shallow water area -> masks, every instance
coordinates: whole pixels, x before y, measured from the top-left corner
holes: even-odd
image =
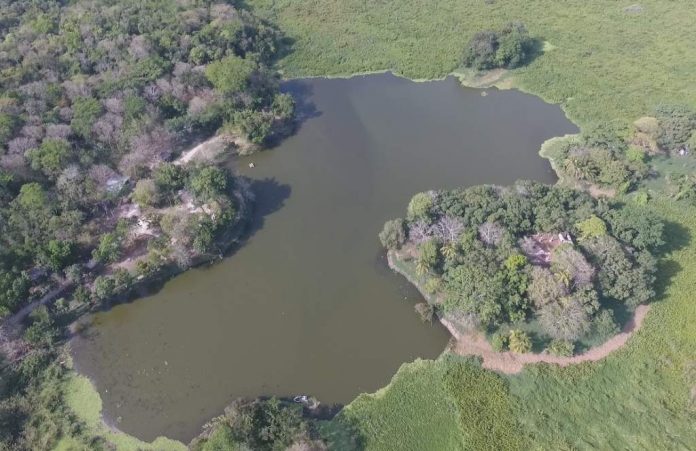
[[[442,352],[448,337],[443,327],[421,323],[412,306],[421,298],[408,282],[388,269],[377,235],[386,220],[403,215],[410,196],[420,191],[488,183],[507,184],[523,178],[552,183],[556,180],[548,162],[537,155],[544,139],[577,131],[558,107],[517,91],[479,90],[463,88],[455,79],[417,83],[387,73],[343,79],[312,79],[288,81],[283,88],[298,98],[302,122],[296,134],[272,149],[237,161],[238,171],[251,178],[257,204],[248,238],[231,256],[211,267],[191,270],[169,281],[157,294],[92,315],[88,331],[71,342],[77,368],[94,380],[103,399],[106,418],[122,430],[147,440],[162,435],[187,441],[199,432],[202,424],[223,411],[223,407],[239,396],[311,394],[325,403],[347,403],[360,393],[384,387],[401,364],[419,357],[434,358]]]

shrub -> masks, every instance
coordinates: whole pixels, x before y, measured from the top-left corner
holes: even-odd
[[[556,356],[569,357],[573,355],[575,346],[572,342],[565,340],[552,340],[547,348],[548,352]]]
[[[390,250],[399,249],[405,242],[407,237],[406,235],[405,224],[402,218],[398,218],[386,222],[382,230],[379,234],[380,241],[384,247]]]
[[[97,248],[93,250],[92,255],[97,261],[104,263],[116,262],[121,257],[121,239],[118,233],[112,232],[104,234],[101,238]]]
[[[431,277],[425,282],[424,287],[424,289],[427,294],[434,294],[440,290],[442,284],[442,280],[438,277]]]
[[[425,322],[432,322],[433,317],[435,312],[433,305],[427,302],[423,302],[415,304],[415,311],[419,314],[422,321]]]
[[[433,238],[423,243],[419,247],[419,253],[418,262],[423,266],[429,270],[433,270],[438,263],[439,259],[439,249],[437,243]]]
[[[592,322],[592,333],[595,338],[600,341],[605,341],[617,334],[620,330],[614,319],[612,311],[603,308],[597,315]]]
[[[522,354],[530,352],[532,348],[531,340],[527,333],[523,331],[519,330],[511,330],[509,336],[509,349],[513,352]]]
[[[132,194],[132,200],[142,207],[146,207],[155,205],[159,202],[160,198],[159,190],[155,182],[151,179],[140,179],[136,184]]]
[[[505,351],[507,349],[509,336],[499,332],[494,334],[491,338],[490,342],[492,347],[494,351],[499,352]]]

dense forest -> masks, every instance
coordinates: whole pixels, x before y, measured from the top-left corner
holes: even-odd
[[[430,297],[430,304],[419,306],[420,312],[427,318],[435,312],[464,327],[481,327],[493,334],[491,343],[499,350],[507,348],[517,352],[529,352],[535,342],[558,354],[571,355],[577,344],[606,339],[619,330],[613,312],[628,310],[654,297],[655,254],[662,244],[663,224],[656,215],[637,205],[613,204],[574,190],[528,182],[520,182],[510,188],[481,186],[457,190],[419,193],[410,201],[406,219],[389,220],[380,235],[383,244],[395,253],[398,260],[413,271]]]
[[[269,67],[284,44],[276,28],[230,2],[141,0],[89,0],[74,2],[0,0],[0,251],[0,317],[7,317],[46,293],[65,296],[53,305],[36,307],[22,336],[15,338],[7,327],[0,340],[7,359],[3,364],[0,409],[0,449],[50,449],[61,436],[76,436],[91,450],[105,445],[86,434],[77,421],[62,408],[62,380],[66,375],[61,355],[62,325],[85,306],[129,292],[135,284],[176,271],[221,254],[243,228],[252,199],[247,182],[207,159],[181,158],[183,151],[219,132],[225,136],[226,151],[237,152],[261,146],[291,130],[294,107],[292,97],[279,93],[279,76]]]
[[[196,2],[134,1],[31,2],[3,1],[0,27],[0,225],[2,245],[0,257],[0,315],[16,310],[51,273],[81,283],[86,262],[110,264],[141,254],[144,241],[151,250],[129,274],[137,278],[172,260],[185,267],[200,253],[217,252],[216,241],[240,215],[244,184],[209,164],[177,164],[176,157],[185,147],[222,129],[250,144],[262,144],[272,135],[284,130],[293,113],[293,99],[278,92],[278,78],[268,67],[282,42],[279,33],[271,26],[227,3]],[[108,298],[112,282],[102,282],[91,297]]]

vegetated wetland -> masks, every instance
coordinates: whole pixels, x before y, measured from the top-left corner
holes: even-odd
[[[412,307],[420,297],[412,286],[388,269],[376,235],[385,220],[398,214],[413,193],[434,188],[448,188],[485,183],[508,184],[520,178],[551,182],[556,179],[547,161],[535,155],[544,139],[577,131],[557,107],[517,91],[463,89],[453,78],[419,84],[386,73],[345,79],[313,79],[285,82],[284,89],[296,96],[303,121],[297,133],[273,149],[232,163],[251,180],[257,203],[248,238],[231,257],[209,268],[193,270],[170,281],[156,294],[91,316],[91,326],[71,343],[77,367],[94,380],[103,399],[106,418],[124,431],[149,440],[158,435],[187,440],[237,396],[312,394],[325,403],[347,403],[360,392],[373,391],[385,384],[401,364],[419,357],[433,358],[442,352],[448,336],[439,325],[422,325]]]

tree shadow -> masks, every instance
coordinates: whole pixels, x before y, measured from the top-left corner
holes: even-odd
[[[545,39],[541,37],[531,37],[527,45],[527,51],[524,58],[521,63],[519,67],[523,67],[530,64],[539,57],[545,53],[544,46],[545,48]]]
[[[284,184],[279,182],[273,177],[269,178],[250,180],[250,188],[255,198],[253,211],[246,229],[237,245],[233,246],[232,254],[242,245],[257,232],[265,226],[266,217],[281,209],[285,205],[285,201],[289,198],[292,191],[290,185]],[[225,256],[231,255],[228,251]]]
[[[678,262],[670,258],[669,254],[689,246],[692,239],[689,229],[678,223],[665,220],[663,234],[666,238],[665,243],[660,249],[660,258],[657,263],[656,281],[654,282],[655,295],[653,302],[662,300],[666,297],[666,293],[674,278],[683,268]]]
[[[312,99],[314,92],[314,88],[310,80],[302,79],[296,79],[283,82],[281,86],[281,92],[289,94],[292,96],[295,102],[295,114],[291,123],[276,132],[265,141],[265,150],[270,150],[278,146],[287,138],[297,133],[305,122],[311,119],[321,116],[322,112],[318,110]]]

